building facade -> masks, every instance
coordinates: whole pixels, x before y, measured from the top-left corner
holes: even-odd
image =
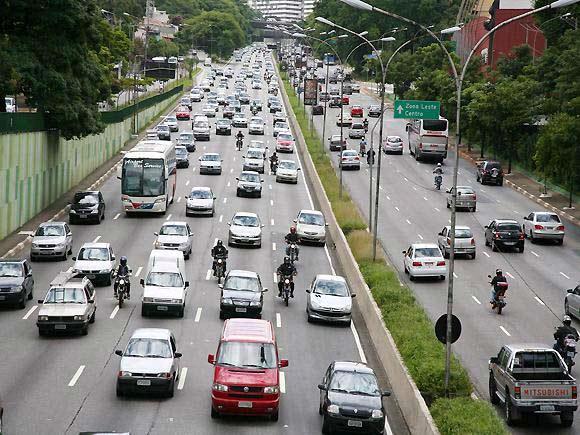
[[[303,20],[307,15],[311,13],[317,0],[248,0],[248,5],[262,14],[265,19],[272,18],[282,22],[297,22]]]

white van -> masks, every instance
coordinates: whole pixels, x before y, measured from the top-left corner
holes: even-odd
[[[140,280],[140,284],[143,286],[142,309],[142,317],[152,313],[176,313],[178,317],[183,317],[186,302],[187,290],[189,286],[186,275],[185,260],[182,252],[175,250],[151,250],[145,278]]]
[[[210,66],[212,65],[212,61],[211,57],[207,57],[204,62],[205,67],[206,66]]]

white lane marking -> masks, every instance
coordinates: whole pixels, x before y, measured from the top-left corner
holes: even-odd
[[[182,390],[184,386],[187,375],[188,369],[187,367],[183,367],[181,370],[180,377],[179,375],[179,380],[177,388],[178,390]]]
[[[236,157],[234,155],[233,159],[234,163],[236,161]]]
[[[397,206],[393,207],[398,211],[400,211],[398,207]]]
[[[272,250],[275,251],[276,251],[276,244],[274,241],[272,244]]]
[[[214,247],[217,243],[218,239],[217,236],[214,240]]]
[[[220,215],[219,220],[220,224],[223,220],[223,215]]]
[[[353,334],[356,346],[359,354],[360,360],[364,363],[368,362],[367,361],[364,351],[361,344],[359,335],[354,324],[354,322],[351,322],[351,330]]]
[[[509,337],[511,337],[511,335],[503,326],[499,326],[500,329]]]
[[[143,269],[143,267],[139,267],[136,272],[135,277],[138,277],[141,273]]]
[[[33,305],[29,310],[22,318],[23,320],[27,320],[34,312],[38,307],[37,305]]]
[[[571,278],[562,272],[558,272],[567,279],[569,279]]]
[[[481,305],[481,303],[476,297],[472,295],[472,299],[478,304]]]
[[[495,201],[498,203],[502,202],[498,199]]]
[[[423,240],[424,239],[422,235],[421,234],[417,234],[420,240]]]
[[[199,323],[202,312],[202,307],[198,307],[194,320],[195,323]]]
[[[404,176],[404,180],[408,182],[409,180],[405,177]]]
[[[193,167],[192,170],[192,172],[195,172],[196,168],[197,167]]]
[[[273,206],[274,204],[273,200],[270,200],[270,205]]]
[[[285,373],[283,372],[279,372],[280,391],[283,394],[287,393],[286,392]]]
[[[182,197],[180,195],[177,200],[177,204],[178,203],[181,201]]]
[[[119,306],[117,305],[116,305],[110,316],[110,319],[114,319],[119,310]]]
[[[273,282],[276,283],[277,283],[277,273],[274,272],[273,275]]]
[[[458,275],[454,272],[453,273],[454,278],[458,279]]]
[[[387,200],[391,200],[391,199],[388,195],[386,196]]]
[[[66,270],[66,273],[70,273],[72,270],[72,266],[70,267]]]
[[[190,180],[187,180],[185,184],[185,186],[188,186],[190,184]]]
[[[212,273],[212,269],[208,269],[206,274],[206,278],[204,279],[209,280],[210,280]]]
[[[438,212],[441,212],[439,211],[441,210],[436,207],[433,209]]]
[[[519,214],[519,212],[515,210],[511,210],[514,212],[512,213]]]
[[[483,254],[487,256],[489,259],[490,257],[490,256],[487,252],[483,251]]]
[[[232,186],[231,185],[231,182],[228,181],[227,186],[228,187]]]
[[[530,251],[534,256],[539,257],[539,255],[535,252],[531,250]]]
[[[512,275],[508,272],[506,272],[506,275],[512,279],[515,279],[513,275]]]
[[[223,199],[223,202],[224,204],[227,203],[227,197]]]
[[[544,306],[545,304],[539,297],[535,296],[534,298],[539,304]]]
[[[271,226],[274,226],[275,225],[274,220],[272,217],[271,222]]]
[[[411,223],[407,218],[406,221],[410,226],[411,224]]]
[[[96,237],[92,242],[93,243],[97,243],[101,238],[101,237],[100,235]]]
[[[481,192],[484,193],[486,192],[484,189],[480,189]]]
[[[413,190],[417,191],[418,190],[417,187],[413,186],[413,188],[412,186]]]
[[[206,150],[207,146],[204,145],[203,148],[203,150]]]
[[[230,171],[230,173],[233,173],[233,168],[231,168]]]
[[[73,387],[76,383],[82,374],[85,368],[85,365],[81,365],[77,370],[76,372],[68,384],[69,387]]]
[[[172,215],[173,214],[169,214],[166,218],[165,220],[168,221],[171,219]]]
[[[427,201],[428,201],[428,198],[427,197],[423,197],[424,200]]]
[[[113,220],[117,220],[120,216],[120,213],[117,213],[113,218]]]
[[[385,190],[382,188],[384,187],[379,185],[379,189],[381,190]]]
[[[332,275],[336,275],[336,272],[333,266],[332,262],[327,245],[326,246],[325,244],[324,249],[327,259],[328,260]]]
[[[281,315],[280,313],[276,313],[276,324],[277,328],[281,328]]]
[[[272,190],[272,186],[273,185],[269,184],[269,190]]]

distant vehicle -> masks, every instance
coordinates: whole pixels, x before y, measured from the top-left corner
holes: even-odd
[[[204,65],[206,66],[210,66],[212,65],[212,61],[211,57],[206,57],[206,59],[204,61]]]
[[[105,203],[101,191],[80,191],[75,193],[74,197],[70,204],[69,213],[69,223],[72,224],[91,221],[98,224],[105,218]]]
[[[36,231],[32,237],[30,252],[30,260],[34,261],[39,258],[56,257],[64,261],[67,259],[67,255],[72,253],[73,240],[72,233],[68,225],[64,222],[45,222],[40,224]]]
[[[500,162],[494,161],[485,161],[478,163],[476,173],[476,180],[482,184],[495,184],[501,186],[503,185],[503,179],[504,173]]]
[[[168,59],[168,63],[171,64],[177,64],[178,62],[178,58],[173,56],[174,57],[169,57]]]
[[[339,167],[345,169],[351,169],[360,170],[360,159],[358,151],[350,149],[342,151],[339,157]]]
[[[210,140],[210,130],[209,123],[206,117],[202,118],[194,119],[192,129],[193,127],[193,132],[195,140]]]
[[[213,216],[215,212],[215,197],[210,187],[193,187],[189,195],[185,197],[186,201],[186,216],[203,214],[206,215]]]
[[[407,124],[406,129],[408,133],[408,144],[410,154],[414,156],[417,161],[430,158],[442,163],[447,156],[448,146],[448,120],[440,116],[438,120],[417,119],[412,121]]]
[[[154,57],[150,60],[152,60],[152,62],[161,63],[165,63],[167,60],[167,58],[163,56],[157,56],[159,57]]]
[[[348,137],[352,139],[359,139],[364,138],[366,133],[365,128],[363,122],[357,121],[353,121],[351,125],[348,133]]]
[[[382,149],[385,154],[390,153],[403,154],[403,141],[401,137],[397,136],[387,136],[383,141]]]
[[[240,176],[236,178],[237,184],[236,196],[240,197],[245,196],[252,196],[260,198],[262,191],[262,187],[261,183],[264,181],[260,177],[259,173],[255,171],[251,171],[243,170]]]
[[[243,157],[244,161],[242,171],[255,171],[262,174],[264,173],[264,150],[256,148],[248,148],[245,155]]]
[[[171,130],[169,126],[164,124],[161,124],[156,127],[157,134],[157,138],[160,140],[164,140],[169,141],[171,140]]]
[[[263,293],[267,291],[262,285],[259,275],[254,272],[242,270],[230,270],[225,277],[223,284],[218,284],[221,289],[220,312],[219,316],[222,320],[227,318],[236,317],[250,317],[261,318],[263,303]]]
[[[368,117],[376,117],[376,118],[380,117],[381,113],[381,107],[378,105],[372,105],[368,107]]]
[[[232,124],[230,119],[224,118],[222,119],[218,119],[216,123],[216,135],[224,135],[231,136],[232,132]]]
[[[462,255],[475,259],[476,255],[476,244],[474,236],[471,230],[468,226],[463,226],[457,225],[455,232],[455,246],[454,250],[455,256]],[[449,258],[451,250],[451,227],[448,225],[442,229],[438,235],[438,245],[443,254],[444,258]]]
[[[235,113],[233,117],[232,124],[233,127],[242,128],[247,128],[248,126],[248,121],[246,117],[243,113]]]
[[[185,168],[189,167],[189,153],[186,148],[185,146],[178,145],[177,144],[175,148],[176,156],[176,167],[179,168],[185,167]]]
[[[13,113],[17,111],[16,104],[16,99],[13,97],[5,97],[5,101],[6,111],[8,113]]]
[[[521,254],[524,252],[524,244],[525,240],[523,231],[518,222],[512,219],[495,219],[485,226],[485,245],[491,247],[494,252],[499,249],[503,250],[517,248]]]
[[[362,106],[358,105],[353,105],[351,108],[350,113],[353,118],[356,117],[363,117],[364,114]]]
[[[179,136],[177,141],[177,145],[180,145],[185,146],[188,152],[193,152],[197,149],[196,148],[194,137],[192,131],[182,131]]]
[[[293,136],[290,132],[286,131],[285,132],[281,132],[277,134],[276,141],[276,152],[284,152],[293,153],[295,145],[295,140]]]
[[[186,106],[181,106],[177,108],[176,112],[176,116],[177,120],[190,120],[190,111],[188,107]]]
[[[447,274],[447,267],[442,252],[436,244],[432,243],[414,243],[405,251],[403,251],[404,257],[404,272],[409,274],[409,279],[412,281],[419,277],[432,277],[444,280]]]
[[[222,160],[219,154],[215,153],[205,153],[199,157],[199,174],[216,174],[221,175],[222,171]]]
[[[91,280],[94,284],[100,283],[106,286],[111,284],[113,270],[115,267],[115,256],[110,243],[99,242],[101,243],[84,243],[80,249],[76,257],[71,258],[75,262],[71,271],[80,276],[85,276]]]
[[[456,209],[465,208],[475,213],[477,206],[477,198],[475,190],[470,186],[457,186]],[[448,195],[447,200],[447,208],[451,208],[452,203],[453,187],[447,190]]]
[[[556,213],[550,212],[533,212],[524,217],[523,226],[524,235],[533,243],[537,242],[539,240],[552,240],[561,245],[563,243],[565,232],[565,227]]]
[[[298,172],[300,169],[297,165],[295,161],[291,160],[280,160],[277,167],[276,172],[276,182],[288,182],[296,184],[298,183]]]
[[[262,244],[262,229],[264,226],[261,222],[257,214],[246,212],[237,212],[228,224],[230,228],[228,238],[228,245],[231,246],[237,245],[246,246],[253,246],[260,248]]]
[[[188,223],[184,222],[175,221],[173,222],[164,222],[159,231],[154,233],[156,237],[154,248],[160,250],[178,250],[183,252],[185,260],[189,259],[192,249],[193,234]]]
[[[21,309],[25,308],[27,300],[33,299],[34,281],[32,273],[32,268],[26,259],[8,259],[4,260],[0,259],[0,286],[2,289],[0,296],[0,305],[15,305]]]

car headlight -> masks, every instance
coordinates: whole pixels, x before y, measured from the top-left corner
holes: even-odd
[[[22,285],[19,285],[15,286],[11,288],[11,292],[21,292],[23,288],[23,286]]]
[[[48,316],[44,315],[40,315],[39,317],[38,315],[38,321],[44,322],[42,321],[47,321],[49,320]]]
[[[60,248],[65,247],[66,243],[64,242],[60,242],[62,243],[58,243],[54,246],[57,248]]]
[[[181,243],[180,246],[182,248],[187,248],[188,246],[188,242],[183,242],[185,243]]]
[[[222,300],[222,304],[227,305],[233,305],[233,300],[230,298],[225,298],[223,299]]]
[[[155,241],[155,248],[157,249],[161,246],[163,245],[158,241]]]
[[[332,404],[327,407],[327,412],[331,414],[337,414],[339,413],[339,409],[338,405],[336,405]]]
[[[264,391],[262,391],[266,394],[277,394],[279,391],[279,387],[276,385],[272,386],[270,386],[264,387]]]
[[[132,377],[133,374],[130,372],[126,371],[122,371],[118,374],[122,377]]]
[[[250,306],[257,307],[261,306],[261,302],[259,301],[252,301],[251,303],[250,301]]]
[[[39,243],[33,242],[32,245],[32,247],[36,248],[39,247]]]
[[[372,411],[372,413],[371,417],[374,418],[379,419],[377,418],[382,418],[384,414],[383,413],[381,410],[376,409]]]
[[[182,303],[182,299],[178,298],[173,298],[175,299],[171,299],[171,303],[179,304]]]
[[[79,269],[75,268],[73,268],[71,272],[74,274],[79,273],[80,271]]]
[[[143,297],[142,302],[150,303],[154,302],[154,298],[150,297]]]
[[[166,200],[163,198],[159,198],[154,201],[156,203],[162,203]]]
[[[74,317],[73,315],[73,320],[78,321],[80,321],[85,320],[85,316],[83,315],[75,315]]]
[[[97,213],[98,213],[98,208],[94,208],[96,209],[92,209],[90,213],[92,214]]]
[[[223,392],[227,392],[228,390],[228,386],[226,385],[221,384],[217,383],[215,383],[212,385],[212,389],[216,391]]]
[[[162,372],[157,374],[157,377],[160,378],[170,379],[172,375],[171,374],[170,372]]]
[[[71,210],[70,208],[69,213],[74,214],[78,213],[75,211],[77,210],[72,209]]]
[[[110,270],[108,269],[101,269],[103,270],[99,270],[97,273],[101,274],[110,273]]]

